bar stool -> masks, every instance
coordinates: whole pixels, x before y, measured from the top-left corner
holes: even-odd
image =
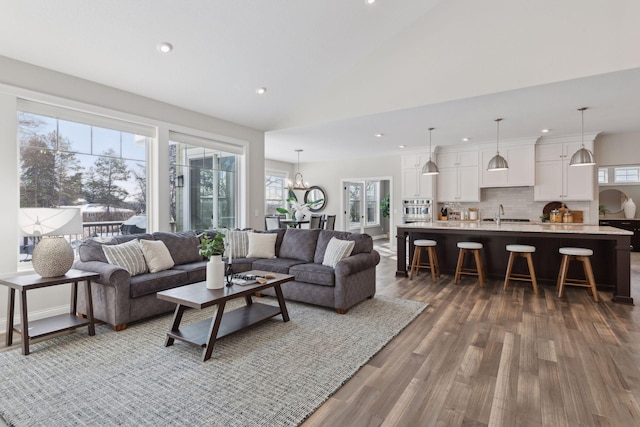
[[[538,294],[538,286],[531,254],[536,251],[536,246],[512,244],[506,246],[506,250],[510,252],[504,284],[504,291],[507,291],[510,279],[521,281],[528,281],[532,283],[534,294]],[[514,262],[517,257],[522,257],[526,259],[528,267],[528,274],[512,273],[513,266]]]
[[[478,276],[480,284],[480,287],[484,287],[485,278],[485,274],[480,251],[483,247],[483,243],[473,242],[467,242],[465,241],[456,243],[459,250],[459,255],[455,275],[454,283],[458,283],[462,274]],[[463,268],[464,259],[467,252],[473,253],[475,261],[475,268]]]
[[[571,247],[563,247],[559,249],[559,253],[562,254],[562,259],[559,273],[557,281],[558,296],[563,297],[564,295],[565,285],[581,286],[590,288],[594,299],[597,303],[599,300],[594,277],[589,257],[594,254],[591,249]],[[570,262],[574,260],[583,262],[582,263],[585,276],[585,280],[568,278],[567,274]]]
[[[440,277],[440,273],[437,255],[435,248],[437,242],[433,240],[420,239],[414,241],[415,251],[414,249],[413,259],[411,267],[409,280],[413,278],[414,272],[418,275],[421,268],[426,269],[430,269],[433,282],[434,281]],[[424,248],[428,252],[429,263],[421,263],[421,258]]]

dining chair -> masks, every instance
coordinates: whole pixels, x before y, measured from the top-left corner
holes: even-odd
[[[326,216],[326,220],[325,229],[328,230],[333,230],[335,229],[335,225],[336,215],[328,215]]]
[[[322,219],[322,215],[313,215],[312,213],[310,220],[309,228],[312,229],[317,229],[321,228]]]
[[[276,229],[283,228],[281,223],[280,221],[285,218],[285,215],[265,215],[265,230],[271,230]]]

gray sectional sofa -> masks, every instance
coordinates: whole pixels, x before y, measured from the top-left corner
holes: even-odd
[[[115,236],[108,240],[86,239],[79,247],[80,259],[74,263],[74,268],[100,273],[100,278],[92,282],[92,295],[95,318],[110,324],[117,330],[123,330],[128,323],[174,310],[175,305],[158,299],[155,292],[205,280],[206,262],[198,253],[199,237],[195,232],[167,233],[158,232],[151,234],[139,234]],[[277,258],[233,258],[232,263],[234,272],[239,273],[251,270],[262,270],[294,275],[294,281],[283,284],[282,289],[285,298],[335,309],[339,313],[344,314],[352,306],[375,295],[376,267],[381,257],[373,248],[373,242],[370,235],[329,230],[289,229],[267,230],[266,233],[277,233],[275,252]],[[107,262],[102,246],[121,244],[134,239],[160,240],[164,242],[175,264],[172,268],[154,273],[148,272],[133,276],[123,268]],[[338,262],[334,268],[322,264],[327,246],[332,237],[342,240],[350,240],[355,243],[351,255]],[[79,307],[84,307],[84,287],[79,287]],[[273,294],[272,288],[264,294]]]

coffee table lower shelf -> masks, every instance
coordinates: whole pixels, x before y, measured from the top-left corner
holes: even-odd
[[[222,317],[219,329],[215,339],[221,338],[278,315],[282,313],[280,307],[263,304],[254,302],[250,305],[244,306],[225,313]],[[167,338],[177,339],[202,348],[206,347],[215,317],[182,327],[176,331],[171,331],[167,333]]]

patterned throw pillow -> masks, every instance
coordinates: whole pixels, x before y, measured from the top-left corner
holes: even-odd
[[[327,246],[322,264],[326,266],[335,267],[338,262],[347,257],[351,254],[355,245],[355,241],[350,241],[342,240],[332,237]]]
[[[103,250],[108,263],[122,267],[129,272],[131,276],[142,274],[147,272],[147,266],[140,244],[138,240],[133,240],[128,242],[116,245],[103,245]]]
[[[146,240],[139,240],[145,260],[150,272],[154,273],[172,268],[174,266],[174,262],[169,251],[164,242],[160,241]]]
[[[224,240],[226,245],[232,246],[232,254],[233,258],[246,258],[248,251],[249,247],[249,243],[248,234],[253,232],[251,231],[224,231],[225,236]],[[228,256],[229,254],[225,252],[225,256],[229,257]]]

